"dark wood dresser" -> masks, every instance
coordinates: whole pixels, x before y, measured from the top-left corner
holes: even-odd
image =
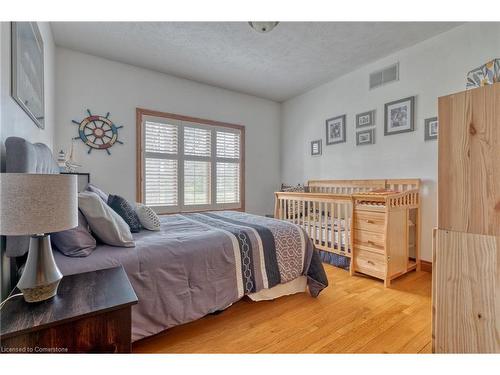
[[[62,279],[56,296],[49,300],[32,304],[26,303],[21,296],[7,302],[0,312],[0,353],[129,353],[131,349],[131,308],[138,300],[123,268],[119,267],[66,276]]]

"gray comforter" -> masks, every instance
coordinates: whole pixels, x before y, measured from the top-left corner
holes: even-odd
[[[69,258],[55,251],[56,261],[64,275],[123,265],[140,302],[132,308],[132,337],[134,341],[157,333],[174,326],[198,319],[209,313],[224,309],[247,294],[290,281],[302,275],[308,276],[309,291],[314,298],[328,283],[321,263],[307,235],[299,226],[273,219],[238,212],[226,211],[206,213],[163,216],[161,220],[161,230],[157,232],[143,231],[134,235],[136,248],[126,248],[101,245],[87,258]]]

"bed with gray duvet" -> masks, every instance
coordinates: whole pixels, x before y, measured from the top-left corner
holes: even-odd
[[[117,247],[100,245],[87,257],[81,258],[67,257],[55,250],[55,259],[62,273],[66,275],[123,265],[139,300],[132,310],[132,341],[150,336],[172,327],[198,319],[208,314],[225,309],[246,295],[255,296],[264,293],[268,299],[291,293],[308,289],[312,297],[316,297],[328,284],[325,272],[311,241],[301,227],[287,222],[240,212],[228,211],[168,215],[161,217],[161,230],[156,232],[144,231],[134,234],[135,247]],[[299,280],[304,280],[303,289],[286,286],[297,285]]]

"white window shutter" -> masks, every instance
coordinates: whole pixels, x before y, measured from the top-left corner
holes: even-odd
[[[207,129],[198,128],[192,127],[184,127],[184,155],[206,157],[210,157],[211,153],[211,131]]]
[[[152,206],[177,206],[178,204],[177,178],[178,174],[178,164],[177,160],[168,159],[152,158],[145,157],[145,204]]]
[[[175,158],[178,152],[178,126],[166,123],[147,121],[145,122],[144,137],[145,160],[144,165],[144,196],[146,204],[152,206],[178,206],[178,162]]]
[[[169,154],[177,154],[178,150],[178,127],[174,125],[146,121],[145,126],[145,152]]]
[[[228,163],[218,162],[216,167],[217,171],[217,200],[216,198],[217,204],[239,203],[240,199],[240,167],[239,163]]]
[[[171,213],[176,212],[221,209],[232,209],[241,207],[241,155],[242,147],[241,143],[242,135],[241,130],[217,125],[217,126],[194,122],[186,122],[175,119],[147,118],[144,122],[143,184],[144,202],[159,212]]]
[[[184,204],[188,206],[197,205],[205,205],[210,204],[211,168],[211,163],[207,161],[184,160]]]
[[[240,133],[230,132],[216,131],[217,143],[217,151],[216,156],[219,158],[226,158],[239,159],[240,155]]]

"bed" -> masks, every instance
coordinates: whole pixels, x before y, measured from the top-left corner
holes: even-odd
[[[284,221],[233,211],[212,212],[168,215],[161,217],[161,230],[154,232],[144,230],[134,235],[136,246],[132,248],[99,245],[88,257],[80,258],[67,257],[55,250],[54,255],[61,272],[66,275],[123,265],[139,300],[132,310],[132,340],[136,341],[175,326],[198,319],[208,314],[225,309],[246,295],[255,300],[278,298],[282,295],[308,291],[315,298],[328,284],[322,264],[309,237],[301,226]],[[57,173],[45,145],[33,145],[20,138],[9,138],[6,143],[8,172]],[[27,250],[22,238],[7,238],[7,254],[12,257],[23,256]],[[20,159],[27,160],[19,164]]]

